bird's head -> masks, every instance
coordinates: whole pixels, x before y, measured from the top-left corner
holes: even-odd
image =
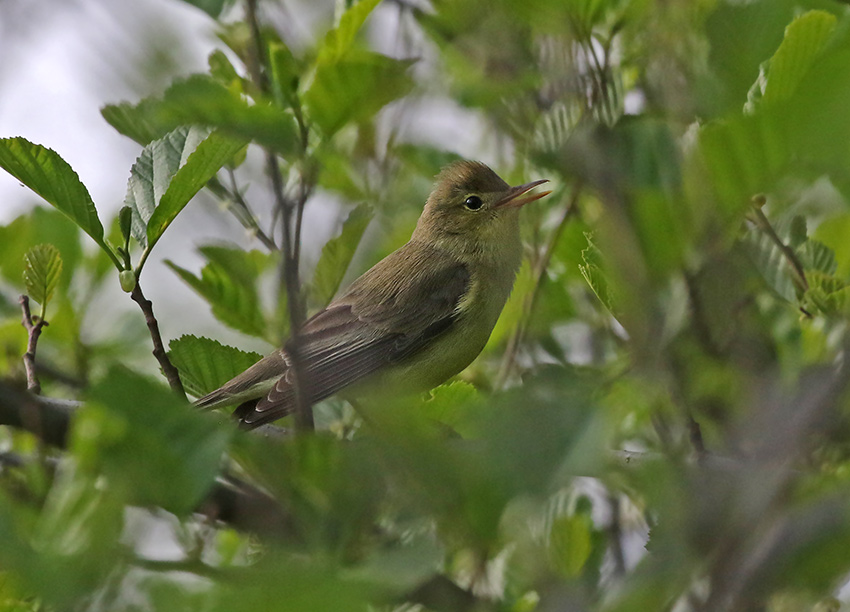
[[[535,187],[548,181],[544,179],[511,187],[486,165],[480,162],[463,160],[452,163],[440,172],[414,232],[414,238],[439,245],[459,256],[478,253],[497,252],[504,247],[519,244],[518,221],[519,210],[523,205],[543,197],[551,192],[528,193]]]

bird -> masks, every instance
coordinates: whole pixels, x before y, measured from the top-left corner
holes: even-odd
[[[298,332],[297,343],[288,342],[194,404],[201,409],[236,405],[241,428],[252,429],[277,420],[296,411],[296,396],[293,358],[298,359],[299,382],[306,390],[310,405],[338,393],[344,397],[360,397],[376,390],[389,395],[419,393],[435,388],[466,368],[482,351],[512,290],[522,257],[519,217],[521,207],[552,192],[533,192],[546,178],[511,187],[488,166],[478,161],[458,160],[441,169],[409,241],[373,266],[323,309],[308,319]]]

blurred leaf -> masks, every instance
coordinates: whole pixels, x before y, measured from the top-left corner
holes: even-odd
[[[130,138],[145,147],[153,141],[164,137],[171,129],[154,118],[158,102],[153,99],[146,99],[135,105],[125,101],[114,105],[107,105],[101,108],[101,115],[107,122],[121,134]]]
[[[816,228],[813,235],[819,241],[823,243],[833,250],[836,261],[837,273],[846,278],[850,276],[850,242],[847,238],[850,234],[850,214],[842,214],[842,215],[825,220]]]
[[[585,514],[577,514],[570,516],[560,516],[553,522],[549,536],[549,546],[557,567],[566,577],[574,577],[580,575],[592,551],[592,544],[591,533],[593,526],[591,519]]]
[[[337,292],[359,244],[373,216],[371,208],[365,204],[360,204],[350,212],[342,227],[340,234],[327,242],[322,249],[321,255],[315,269],[312,283],[310,287],[312,300],[317,307],[324,308],[331,300]]]
[[[57,248],[50,244],[41,244],[30,249],[25,256],[24,280],[29,297],[39,303],[42,308],[41,312],[43,316],[58,284],[62,270],[63,264],[61,256]]]
[[[66,216],[54,208],[48,208],[37,206],[29,214],[21,215],[5,226],[0,226],[0,271],[6,279],[16,284],[20,283],[24,270],[24,255],[32,245],[42,243],[52,244],[59,250],[66,273],[60,276],[58,286],[61,293],[66,291],[82,257],[82,251],[78,227]]]
[[[789,98],[795,90],[808,70],[828,41],[836,25],[836,17],[824,11],[814,10],[797,17],[786,29],[784,39],[770,61],[763,101],[768,103]]]
[[[474,386],[464,381],[452,381],[437,387],[430,392],[430,397],[422,406],[423,415],[450,427],[458,433],[464,435],[464,422],[470,418],[470,407],[478,398],[478,392]]]
[[[181,380],[188,393],[199,397],[216,389],[261,359],[261,354],[242,351],[234,347],[223,345],[212,339],[188,335],[184,335],[169,343],[168,357],[180,373]]]
[[[0,166],[67,216],[92,238],[106,251],[112,253],[103,240],[104,231],[91,197],[73,169],[53,150],[32,143],[22,138],[0,138]]]
[[[312,81],[302,97],[310,116],[322,130],[325,136],[329,137],[349,122],[366,120],[388,103],[408,93],[413,86],[413,81],[407,71],[413,61],[393,59],[377,53],[367,52],[352,52],[332,63],[319,63]]]
[[[210,304],[215,317],[225,324],[239,331],[254,336],[268,339],[269,330],[261,310],[256,285],[256,275],[252,276],[250,270],[240,270],[236,264],[245,259],[233,249],[228,256],[222,248],[215,253],[222,261],[211,260],[203,268],[199,277],[168,260],[164,262]]]
[[[131,503],[144,506],[157,506],[180,515],[193,511],[202,500],[219,471],[221,459],[233,431],[198,413],[165,387],[122,368],[114,368],[92,388],[87,406],[78,416],[73,431],[71,448],[83,468],[106,476],[113,487],[119,488]]]
[[[295,119],[291,113],[264,102],[250,103],[239,94],[232,91],[208,75],[194,75],[171,85],[161,99],[147,98],[134,106],[126,103],[105,107],[101,113],[123,133],[131,130],[134,124],[155,126],[150,131],[161,136],[183,125],[195,124],[215,128],[225,134],[238,139],[251,140],[285,155],[293,153],[298,142]]]
[[[747,232],[743,238],[742,242],[749,256],[769,287],[785,300],[793,303],[796,299],[796,292],[788,270],[788,262],[781,250],[770,238],[766,233],[756,229]]]
[[[228,86],[239,79],[239,75],[227,55],[221,49],[215,49],[208,57],[208,64],[211,75],[223,85]]]
[[[147,222],[147,240],[150,248],[156,243],[168,226],[201,188],[213,177],[223,165],[227,163],[245,146],[245,142],[220,135],[214,132],[201,141],[185,162],[172,177],[164,194]]]
[[[202,10],[214,19],[219,17],[225,8],[233,3],[233,0],[182,0],[185,2]]]
[[[592,290],[609,312],[616,316],[614,306],[614,297],[611,290],[609,281],[602,269],[602,257],[601,253],[594,243],[592,234],[586,233],[587,246],[581,253],[585,265],[579,265],[579,269],[582,275]]]
[[[328,31],[319,49],[318,63],[332,63],[340,60],[350,50],[356,35],[371,12],[379,4],[380,0],[359,0],[343,13],[337,27]]]

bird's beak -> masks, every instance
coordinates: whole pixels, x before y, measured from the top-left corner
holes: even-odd
[[[524,184],[519,186],[511,187],[493,206],[493,208],[518,208],[526,204],[539,199],[551,193],[551,191],[547,191],[528,194],[528,192],[537,186],[547,182],[547,179],[543,179]]]

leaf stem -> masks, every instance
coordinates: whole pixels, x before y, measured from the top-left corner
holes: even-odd
[[[752,198],[752,206],[753,218],[758,228],[766,234],[770,239],[777,246],[790,267],[791,273],[791,278],[798,290],[804,292],[809,289],[809,285],[805,275],[805,271],[803,266],[793,249],[786,245],[778,235],[765,215],[761,208],[765,200],[763,195],[758,195]]]
[[[27,350],[23,356],[23,360],[26,372],[27,380],[27,390],[36,395],[41,394],[41,388],[36,369],[36,356],[37,344],[43,328],[48,325],[43,316],[34,321],[30,309],[28,295],[21,295],[19,300],[22,310],[22,325],[26,330],[28,335]],[[42,307],[42,316],[44,313],[44,307]]]
[[[154,315],[151,301],[146,298],[143,293],[138,278],[136,284],[131,294],[131,298],[139,305],[143,313],[152,339],[153,347],[152,353],[157,360],[172,390],[180,397],[185,399],[186,395],[178,372],[174,365],[170,362],[161,337],[157,320]]]

